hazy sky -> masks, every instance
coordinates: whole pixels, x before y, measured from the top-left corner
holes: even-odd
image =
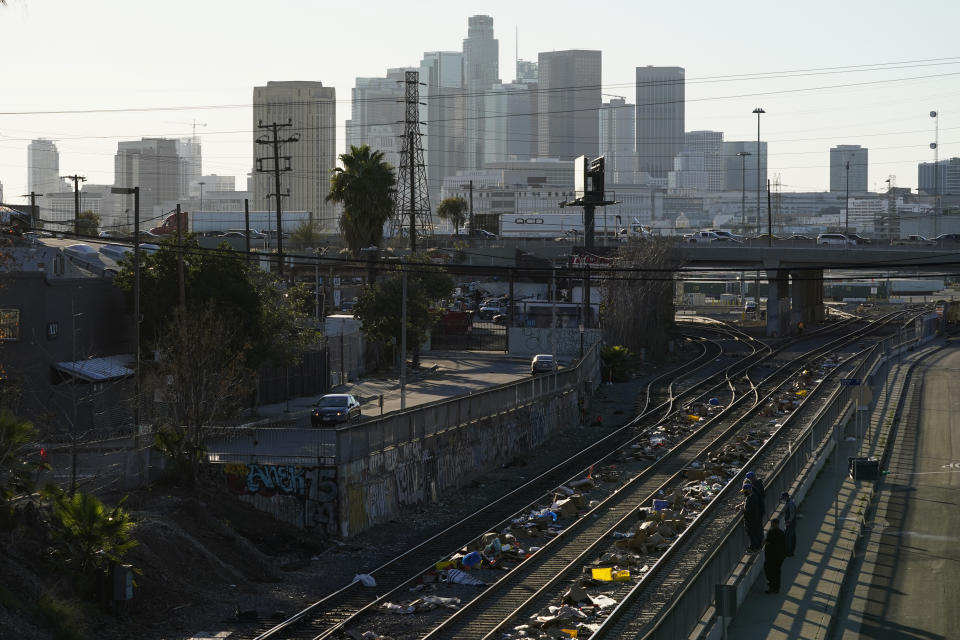
[[[0,177],[7,201],[15,202],[26,189],[26,148],[31,139],[44,136],[58,141],[62,174],[81,173],[94,183],[111,183],[117,141],[152,136],[189,137],[194,119],[203,143],[203,172],[235,176],[241,189],[252,164],[251,89],[270,80],[315,80],[337,89],[338,154],[343,148],[343,123],[350,113],[350,90],[357,76],[382,76],[387,68],[417,64],[425,50],[461,50],[470,14],[491,14],[500,46],[502,80],[514,77],[515,29],[519,29],[519,57],[534,60],[541,51],[581,48],[603,50],[603,93],[625,96],[634,103],[634,68],[650,64],[686,67],[687,130],[722,130],[727,140],[756,139],[754,107],[764,107],[760,135],[769,142],[771,177],[779,173],[784,191],[826,190],[829,182],[829,146],[855,143],[870,148],[869,188],[886,190],[885,179],[895,174],[897,186],[916,187],[918,162],[933,160],[934,122],[927,113],[939,110],[940,159],[960,154],[960,46],[956,38],[960,1],[932,0],[922,4],[897,2],[647,2],[611,0],[604,2],[397,2],[393,1],[339,2],[296,0],[9,0],[0,13],[2,88],[0,107]],[[35,113],[94,109],[93,113]]]

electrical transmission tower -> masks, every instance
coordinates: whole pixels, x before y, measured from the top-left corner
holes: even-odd
[[[278,266],[278,274],[283,275],[283,269],[282,198],[291,196],[288,187],[286,193],[281,193],[281,173],[292,171],[291,162],[291,156],[280,156],[281,145],[299,141],[299,133],[283,139],[279,138],[280,130],[292,126],[292,119],[286,123],[280,124],[275,122],[268,124],[258,121],[257,129],[269,129],[272,133],[272,138],[264,135],[257,138],[256,144],[272,145],[272,155],[256,158],[256,170],[260,173],[273,173],[275,182],[275,193],[267,194],[266,198],[275,197],[276,201],[276,215]],[[264,167],[264,161],[272,161],[272,166]]]
[[[411,253],[416,253],[417,234],[424,236],[431,233],[433,229],[427,185],[419,125],[419,72],[408,70],[405,74],[405,120],[400,167],[396,192],[395,217],[393,224],[394,235],[401,235],[403,228],[407,228],[410,238]]]

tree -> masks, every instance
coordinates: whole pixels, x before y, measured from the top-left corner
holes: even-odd
[[[325,197],[327,201],[343,204],[343,212],[340,218],[339,226],[349,249],[355,256],[359,256],[361,250],[371,246],[381,246],[383,239],[383,226],[391,219],[394,209],[394,191],[396,179],[393,167],[383,160],[384,154],[380,151],[373,151],[366,144],[359,147],[351,146],[350,152],[339,155],[342,166],[334,168],[330,183],[330,193]]]
[[[413,351],[426,340],[428,333],[439,317],[440,311],[432,308],[432,302],[450,295],[454,288],[454,281],[444,270],[418,255],[401,268],[408,269],[407,296],[407,349]],[[398,347],[401,343],[402,318],[399,311],[402,307],[402,271],[397,269],[374,284],[363,287],[354,310],[355,315],[361,320],[366,338],[384,347],[395,342]]]
[[[213,301],[189,312],[179,307],[159,342],[160,350],[156,367],[157,393],[162,397],[166,415],[158,417],[162,425],[156,436],[156,444],[171,460],[171,469],[177,478],[192,484],[196,474],[197,466],[205,450],[206,428],[237,413],[244,406],[243,399],[249,392],[251,375],[244,365],[246,347],[237,348],[237,340],[228,320],[217,312]]]
[[[139,543],[132,536],[134,524],[129,515],[122,506],[125,499],[112,509],[108,509],[96,496],[78,492],[72,495],[61,493],[53,501],[53,538],[58,553],[72,565],[80,576],[87,577],[92,570],[107,571],[114,565],[119,563],[124,555]]]
[[[298,225],[296,229],[291,233],[290,238],[292,241],[304,243],[305,244],[316,243],[320,241],[321,237],[319,225],[314,221],[304,221]]]
[[[78,235],[82,236],[95,237],[98,235],[98,231],[101,220],[100,216],[88,210],[79,213],[77,225]]]
[[[280,364],[295,362],[299,352],[311,337],[303,327],[308,295],[305,284],[287,287],[273,275],[252,268],[245,255],[227,249],[225,244],[218,250],[200,249],[195,239],[189,236],[184,242],[185,265],[184,272],[187,310],[194,311],[211,304],[217,317],[225,319],[233,329],[233,350],[245,352],[245,365],[252,371],[268,361]],[[151,255],[141,255],[141,292],[142,334],[146,348],[155,349],[179,305],[179,292],[177,263],[178,253],[174,239],[161,241],[161,250]],[[121,262],[121,270],[114,279],[114,283],[125,292],[129,309],[133,308],[133,257],[129,255]]]
[[[4,505],[15,496],[31,491],[34,486],[34,479],[38,471],[49,466],[41,460],[31,460],[29,455],[30,447],[36,440],[37,432],[31,422],[20,419],[5,409],[0,412],[0,505]]]
[[[450,221],[454,225],[455,234],[459,236],[459,230],[466,221],[467,217],[468,205],[467,201],[463,198],[459,196],[445,198],[437,208],[437,215],[442,219]]]

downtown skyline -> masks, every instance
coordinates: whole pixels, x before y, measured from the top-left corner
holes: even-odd
[[[117,55],[124,31],[102,44],[72,34],[60,22],[76,11],[79,23],[107,25],[94,19],[115,8],[114,22],[133,17],[112,2],[93,3],[80,10],[66,3],[13,0],[0,13],[0,23],[13,27],[14,45],[28,43],[20,34],[43,26],[58,36],[46,49],[24,60],[24,69],[7,68],[4,104],[0,112],[0,178],[8,201],[15,203],[27,187],[26,149],[32,139],[43,137],[58,141],[61,173],[82,173],[93,183],[110,183],[118,142],[150,137],[190,137],[194,121],[203,143],[203,173],[234,175],[241,189],[252,166],[252,89],[275,80],[319,81],[336,89],[336,154],[344,152],[344,122],[351,117],[351,90],[357,77],[382,77],[388,68],[416,66],[426,51],[460,51],[468,30],[468,16],[480,13],[492,16],[499,49],[501,83],[514,81],[514,59],[536,60],[540,53],[563,49],[595,49],[603,52],[602,94],[635,100],[635,69],[649,64],[686,68],[686,131],[723,130],[726,141],[756,138],[755,106],[764,107],[760,137],[769,144],[769,175],[780,174],[784,191],[826,191],[829,187],[829,148],[854,143],[870,148],[870,191],[885,188],[885,179],[895,174],[897,186],[916,188],[918,163],[932,161],[933,122],[927,115],[932,108],[940,111],[940,160],[957,155],[957,126],[951,126],[952,114],[960,112],[956,90],[960,61],[936,38],[885,40],[867,33],[877,17],[863,16],[856,34],[819,52],[814,45],[837,28],[831,20],[819,34],[795,28],[776,37],[760,32],[756,42],[771,47],[771,55],[750,57],[739,35],[743,33],[743,13],[731,17],[705,3],[693,3],[696,15],[715,18],[708,27],[686,12],[673,16],[687,27],[683,37],[672,43],[647,28],[643,37],[629,43],[617,35],[623,28],[597,14],[584,20],[604,26],[605,32],[572,33],[561,12],[537,16],[526,9],[495,2],[483,7],[446,6],[395,16],[396,9],[380,3],[365,19],[363,33],[383,37],[367,50],[339,50],[329,65],[321,62],[327,45],[315,43],[317,54],[295,37],[285,38],[283,62],[270,65],[264,47],[217,49],[226,40],[211,28],[206,7],[196,9],[199,34],[192,55],[181,46],[170,49],[139,48],[128,60]],[[177,1],[141,10],[165,29],[177,24],[177,12],[193,5]],[[54,56],[71,44],[81,47],[84,72],[74,79]],[[248,33],[254,17],[245,11],[262,5],[232,2],[239,19],[238,33]],[[285,1],[277,10],[316,14],[315,6]],[[328,6],[332,20],[350,24],[350,10]],[[626,5],[609,7],[609,11],[637,18],[644,12]],[[800,24],[817,24],[814,10]],[[849,10],[837,8],[829,17],[842,18]],[[223,64],[210,52],[229,52]],[[936,32],[951,21],[939,21],[929,27]],[[291,24],[291,30],[304,36],[306,28]],[[701,49],[722,43],[711,55]],[[892,46],[857,47],[865,42]],[[343,34],[330,34],[343,46]],[[519,28],[519,52],[516,47],[515,27]],[[944,3],[947,14],[958,10]],[[767,13],[768,25],[778,21]]]

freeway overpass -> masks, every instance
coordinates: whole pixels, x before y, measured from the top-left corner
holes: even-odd
[[[824,316],[823,293],[823,269],[871,270],[908,269],[922,271],[940,271],[960,264],[960,246],[944,247],[861,245],[848,247],[807,245],[776,242],[771,246],[744,245],[736,243],[715,242],[707,244],[679,244],[671,251],[674,258],[686,268],[720,268],[734,270],[765,271],[768,282],[767,318],[767,336],[785,336],[801,322],[808,324],[822,321]]]

